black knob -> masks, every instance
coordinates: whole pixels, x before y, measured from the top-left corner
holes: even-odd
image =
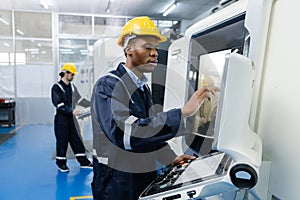
[[[256,184],[258,180],[258,176],[255,170],[250,166],[246,164],[236,164],[230,171],[230,177],[233,184],[237,187],[241,189],[249,189],[253,188]]]

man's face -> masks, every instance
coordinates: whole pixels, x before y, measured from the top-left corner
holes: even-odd
[[[75,75],[76,74],[74,74],[70,72],[66,72],[65,75],[67,80],[71,82],[73,79]]]
[[[157,51],[158,45],[158,39],[154,37],[150,36],[142,36],[144,37],[139,37],[135,38],[133,42],[129,45],[131,50],[129,55],[131,59],[131,63],[135,70],[136,70],[142,73],[153,72],[155,68],[157,65],[158,59],[157,61],[158,55]]]

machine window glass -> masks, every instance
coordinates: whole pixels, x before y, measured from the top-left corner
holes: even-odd
[[[204,86],[215,87],[219,87],[221,82],[225,61],[225,55],[235,50],[242,55],[246,36],[248,32],[244,26],[244,22],[245,14],[241,15],[210,28],[196,34],[192,36],[191,45],[190,43],[191,53],[189,60],[189,89],[187,93],[188,100],[194,91]],[[186,144],[197,153],[204,155],[208,154],[211,150],[212,146],[215,121],[214,123],[219,98],[219,94],[217,93],[211,96],[211,101],[205,100],[196,115],[188,119],[187,120],[187,126],[188,132],[197,133],[195,134],[188,134],[185,138]]]
[[[215,119],[216,115],[219,98],[219,92],[213,92],[210,99],[211,100],[205,99],[203,103],[195,115],[187,120],[188,130],[194,134],[186,135],[186,143],[194,150],[198,153],[203,154],[207,154],[211,149],[211,145],[214,134]],[[221,51],[202,55],[199,56],[199,67],[191,67],[190,72],[189,81],[191,88],[200,88],[206,86],[210,87],[214,87],[221,88],[221,83],[225,61],[225,55],[231,52],[231,49]]]

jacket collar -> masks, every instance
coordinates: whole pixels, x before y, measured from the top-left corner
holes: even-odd
[[[125,63],[120,63],[115,71],[111,72],[114,74],[118,76],[118,77],[122,79],[126,86],[128,90],[131,94],[138,88],[135,82],[134,82],[130,76],[127,72],[124,66]]]

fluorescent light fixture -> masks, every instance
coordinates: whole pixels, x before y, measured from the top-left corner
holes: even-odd
[[[174,3],[164,11],[162,15],[165,17],[166,16],[176,8],[177,4],[176,2]]]
[[[74,54],[74,52],[59,52],[62,54]]]
[[[110,5],[112,1],[110,0],[108,0],[107,6],[105,10],[105,12],[109,13],[110,11]]]
[[[88,55],[89,51],[86,49],[81,49],[80,52],[81,55]]]
[[[17,29],[16,31],[21,35],[25,35],[24,34],[21,30]]]
[[[168,28],[173,26],[173,21],[168,20],[170,21],[166,20],[159,20],[159,24],[158,22],[159,25],[157,26],[162,27],[168,27]]]
[[[72,52],[72,50],[70,49],[64,49],[62,48],[58,50],[61,52]]]
[[[81,49],[80,52],[83,53],[88,53],[88,50],[86,49]]]
[[[9,22],[4,19],[0,16],[0,21],[7,25],[8,26],[9,26]]]
[[[30,52],[39,52],[39,49],[35,48],[28,48],[30,49],[25,49],[25,51]]]
[[[3,45],[9,47],[9,44],[4,42]]]
[[[41,0],[40,2],[42,6],[44,9],[48,9],[49,8],[49,4],[47,0]]]

